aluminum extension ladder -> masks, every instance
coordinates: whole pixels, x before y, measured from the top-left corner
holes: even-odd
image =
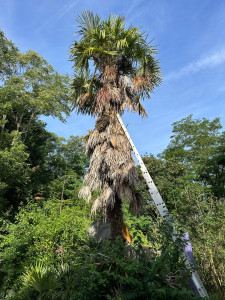
[[[119,114],[117,114],[117,117],[131,146],[136,157],[140,165],[143,176],[145,179],[149,189],[149,192],[154,203],[161,217],[166,224],[168,224],[172,231],[172,237],[173,241],[176,241],[177,237],[177,233],[173,225],[173,221],[165,204],[147,169],[130,136]],[[208,294],[197,272],[191,268],[192,264],[192,262],[184,248],[183,250],[182,257],[187,268],[188,269],[190,270],[191,274],[192,280],[200,296],[204,298],[204,297],[209,298]]]

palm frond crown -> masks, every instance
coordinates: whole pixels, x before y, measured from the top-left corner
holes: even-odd
[[[78,26],[77,37],[70,49],[70,58],[74,63],[74,67],[75,73],[72,88],[71,98],[77,111],[85,114],[98,115],[112,110],[121,113],[126,109],[140,112],[139,105],[137,105],[137,99],[150,98],[150,94],[155,86],[159,85],[161,81],[161,75],[158,62],[155,58],[157,50],[147,42],[147,35],[139,30],[141,29],[131,26],[126,29],[124,16],[118,16],[111,14],[107,20],[104,20],[98,15],[88,11],[84,11],[77,18]],[[96,71],[91,72],[92,68]]]

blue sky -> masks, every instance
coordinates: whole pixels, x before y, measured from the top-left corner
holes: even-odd
[[[156,88],[150,100],[143,102],[149,117],[143,120],[139,115],[125,112],[123,119],[132,138],[141,154],[150,153],[158,154],[165,149],[169,142],[172,131],[172,123],[192,114],[197,118],[210,118],[221,117],[221,123],[225,129],[225,0],[154,0],[144,1],[94,0],[90,1],[84,0],[0,0],[0,27],[6,34],[7,38],[11,39],[23,53],[31,48],[41,54],[58,72],[72,74],[72,63],[68,61],[68,50],[75,37],[76,25],[75,17],[83,10],[91,10],[106,18],[112,13],[125,15],[127,24],[132,24],[149,33],[149,39],[153,39],[153,44],[157,46],[159,52],[157,58],[159,59],[164,79],[160,87]],[[94,119],[89,117],[72,113],[66,124],[51,118],[45,118],[49,130],[67,138],[71,135],[85,135],[88,129],[94,128]]]

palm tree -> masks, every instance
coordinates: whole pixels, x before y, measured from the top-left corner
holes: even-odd
[[[137,28],[131,26],[126,30],[124,17],[112,15],[105,21],[99,16],[85,10],[77,19],[79,26],[77,34],[80,39],[75,40],[70,50],[70,58],[74,63],[74,78],[72,83],[71,94],[74,109],[79,113],[97,116],[95,128],[89,135],[86,145],[86,151],[90,158],[90,167],[84,178],[84,185],[80,191],[80,196],[90,201],[93,192],[98,190],[98,197],[93,200],[92,211],[102,210],[111,227],[112,240],[122,233],[123,216],[121,206],[123,197],[129,198],[131,209],[137,213],[140,206],[140,200],[135,190],[138,178],[137,172],[129,143],[116,116],[118,114],[122,115],[126,109],[138,113],[143,117],[148,116],[140,102],[141,99],[149,98],[152,91],[161,81],[161,75],[158,62],[154,57],[157,51],[147,42],[147,34],[143,33]]]

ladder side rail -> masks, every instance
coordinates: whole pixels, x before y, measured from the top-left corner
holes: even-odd
[[[117,117],[131,146],[140,165],[143,176],[148,186],[151,197],[160,215],[164,222],[168,224],[171,228],[172,232],[172,238],[174,242],[176,241],[177,237],[177,233],[173,225],[173,221],[171,215],[170,215],[165,203],[162,198],[149,173],[141,157],[130,136],[119,114],[117,114]],[[198,271],[195,271],[191,270],[191,275],[195,286],[198,291],[200,296],[203,297],[209,298],[208,294],[197,272]],[[182,255],[184,262],[184,263],[188,270],[192,269],[192,262],[187,253],[185,249],[183,249],[183,253]]]
[[[164,202],[148,171],[141,157],[132,140],[120,116],[118,114],[117,117],[123,129],[136,157],[140,165],[143,176],[145,179],[149,189],[149,192],[158,210],[160,215],[164,221],[169,221],[167,222],[171,223],[172,219]]]
[[[182,257],[185,265],[188,270],[190,270],[191,276],[191,278],[200,296],[203,297],[209,298],[208,294],[198,274],[196,270],[193,269],[193,263],[187,253],[185,249],[185,247],[183,250]]]

